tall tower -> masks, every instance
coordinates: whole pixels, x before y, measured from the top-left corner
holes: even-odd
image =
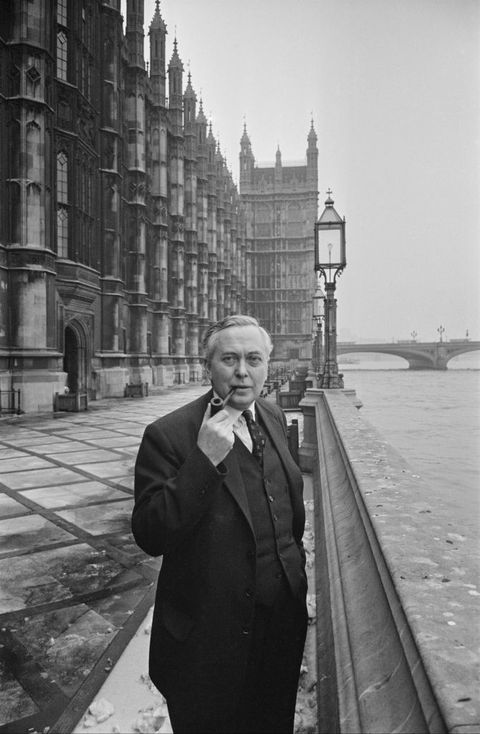
[[[149,30],[150,44],[150,79],[152,87],[153,100],[155,105],[165,106],[166,84],[166,43],[167,27],[161,15],[160,8],[160,0],[156,0],[155,14],[151,22]]]
[[[0,364],[0,389],[22,389],[22,404],[33,404],[37,410],[52,409],[52,387],[63,385],[62,366],[57,347],[57,323],[58,313],[55,289],[55,271],[56,259],[53,227],[53,208],[52,143],[53,123],[51,78],[55,75],[55,49],[50,29],[55,26],[54,5],[47,2],[43,8],[38,3],[9,3],[10,9],[8,47],[1,51],[9,62],[2,65],[11,71],[3,76],[1,83],[2,161],[1,222],[2,232],[0,250],[1,273],[0,304],[0,347],[8,348],[10,357]]]
[[[122,326],[125,308],[122,257],[122,213],[121,208],[123,168],[123,150],[121,108],[121,101],[123,81],[122,66],[122,17],[119,8],[103,3],[100,9],[100,41],[103,52],[104,62],[101,67],[100,105],[101,115],[99,130],[100,154],[99,182],[102,200],[100,245],[101,251],[101,332],[99,340],[99,351],[107,358],[118,359],[119,353],[124,353],[125,347]],[[101,370],[97,369],[97,376],[100,381],[104,379]]]
[[[186,322],[186,353],[189,366],[191,379],[194,372],[201,376],[201,368],[198,361],[199,347],[198,290],[197,188],[197,152],[198,142],[197,137],[196,104],[197,98],[191,84],[191,76],[189,71],[187,84],[184,94],[184,128],[185,150],[185,296]]]
[[[251,143],[248,134],[247,135],[246,123],[244,123],[244,128],[240,143],[239,167],[240,171],[240,187],[242,192],[246,192],[247,188],[252,184],[253,178],[253,172],[255,164],[255,160],[252,152]]]
[[[311,127],[307,139],[308,144],[306,153],[307,159],[307,180],[315,189],[318,185],[318,159],[317,136],[314,128],[313,119],[311,120]]]
[[[184,359],[185,351],[184,261],[185,257],[184,234],[184,146],[183,123],[183,64],[178,54],[177,43],[175,38],[173,54],[168,67],[169,83],[169,140],[168,144],[169,164],[169,192],[170,212],[169,233],[170,241],[169,264],[169,297],[171,321],[171,351],[175,361],[179,363]]]
[[[126,185],[124,192],[126,204],[125,281],[128,310],[126,315],[127,323],[127,350],[130,356],[130,363],[133,375],[137,380],[143,377],[141,369],[147,362],[147,314],[145,269],[146,247],[146,207],[145,196],[146,174],[146,150],[145,101],[147,81],[143,53],[144,36],[143,21],[143,0],[127,0],[126,44],[128,59],[125,87],[125,124],[127,131]]]
[[[215,153],[215,182],[217,195],[216,200],[217,213],[216,216],[216,224],[217,234],[216,241],[217,263],[217,314],[216,318],[219,320],[223,318],[225,314],[225,229],[224,215],[225,211],[224,172],[224,161],[218,141]]]
[[[204,113],[201,99],[196,121],[197,137],[197,235],[198,257],[198,303],[199,325],[199,336],[200,342],[209,321],[209,302],[208,279],[209,264],[208,249],[208,184],[207,161],[208,157],[207,144],[207,120]]]
[[[316,134],[312,123],[308,138],[306,165],[284,163],[278,146],[272,166],[257,167],[245,126],[240,142],[240,195],[245,208],[246,227],[247,291],[247,311],[258,317],[273,337],[274,348],[272,359],[284,362],[290,359],[309,361],[311,354],[311,318],[314,277],[313,268],[314,226],[317,216],[317,202],[318,198]]]
[[[216,175],[216,142],[212,132],[212,127],[210,122],[207,140],[207,166],[208,188],[208,202],[207,215],[208,219],[207,228],[208,254],[209,264],[208,286],[209,306],[209,320],[213,322],[217,320],[217,198]]]
[[[168,371],[169,355],[169,326],[170,318],[168,296],[168,139],[168,111],[166,107],[166,57],[165,53],[167,29],[160,12],[160,4],[157,0],[154,15],[149,29],[150,41],[150,67],[151,103],[149,140],[150,148],[149,163],[150,167],[151,223],[151,235],[148,249],[149,277],[149,294],[151,310],[150,326],[150,353],[154,361],[154,376],[155,382],[162,384]]]

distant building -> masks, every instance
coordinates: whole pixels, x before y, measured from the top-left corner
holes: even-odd
[[[167,29],[158,2],[149,29],[150,57],[147,65],[144,58],[144,0],[127,0],[125,30],[118,0],[3,0],[0,22],[0,390],[20,389],[23,411],[52,410],[54,393],[82,393],[90,399],[123,395],[125,383],[174,384],[202,379],[201,338],[208,324],[230,313],[250,311],[272,328],[278,357],[304,356],[311,322],[308,300],[311,296],[313,224],[316,213],[316,135],[311,129],[306,167],[282,168],[278,153],[275,170],[255,168],[252,153],[246,155],[245,132],[240,146],[248,169],[241,170],[241,198],[191,84],[190,73],[184,85],[184,70],[175,38],[172,56],[167,66],[165,55]]]
[[[318,160],[317,137],[312,123],[307,140],[306,161],[302,164],[282,165],[281,150],[277,148],[275,164],[267,167],[256,165],[246,126],[241,140],[240,163],[240,194],[245,208],[247,264],[247,308],[255,313],[272,335],[274,344],[273,360],[309,360],[311,356],[312,330],[312,297],[314,288],[313,257],[314,243],[314,225],[317,218],[318,190]]]

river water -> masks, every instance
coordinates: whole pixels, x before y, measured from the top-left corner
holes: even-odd
[[[398,450],[411,466],[429,485],[433,498],[451,507],[457,521],[478,526],[480,518],[480,353],[476,352],[453,359],[446,371],[414,371],[402,366],[406,363],[394,358],[367,355],[350,363],[339,362],[339,371],[344,374],[344,388],[355,389],[357,396],[362,402],[361,415],[368,421]]]

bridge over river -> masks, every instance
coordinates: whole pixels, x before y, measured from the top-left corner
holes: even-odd
[[[448,341],[426,342],[408,341],[399,341],[392,343],[371,343],[337,342],[337,354],[370,353],[378,353],[398,356],[408,360],[409,368],[414,370],[426,369],[445,370],[449,361],[454,357],[468,352],[480,350],[480,341],[472,341],[468,339],[453,339]]]

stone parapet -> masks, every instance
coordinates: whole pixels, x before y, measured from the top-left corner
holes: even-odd
[[[316,573],[319,732],[469,732],[480,731],[480,691],[476,677],[478,650],[478,530],[456,526],[450,510],[437,500],[433,491],[361,415],[350,398],[340,390],[308,390],[301,404],[304,412],[304,442],[301,448],[301,460],[312,468],[315,503]]]

